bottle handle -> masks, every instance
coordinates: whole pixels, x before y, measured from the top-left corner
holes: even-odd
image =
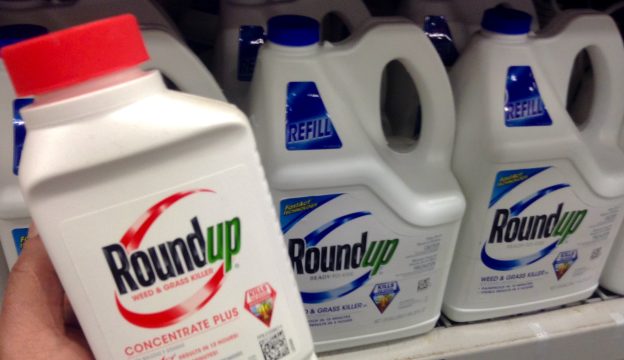
[[[577,54],[586,48],[593,66],[595,86],[593,102],[584,131],[609,138],[613,141],[617,141],[621,124],[624,117],[624,102],[620,99],[624,91],[624,69],[621,64],[624,59],[624,49],[618,28],[609,16],[597,12],[580,10],[582,11],[567,11],[558,16],[549,27],[544,30],[535,40],[536,46],[541,54],[540,61],[548,74],[557,95],[564,107],[566,103],[568,84],[573,65]]]
[[[368,134],[388,158],[407,157],[416,162],[424,160],[442,162],[449,161],[454,137],[455,117],[453,98],[450,84],[445,68],[431,42],[415,24],[396,18],[375,18],[367,23],[355,36],[359,37],[339,51],[340,55],[328,59],[336,63],[329,67],[336,69],[334,77],[347,85],[352,97],[361,100],[353,110]],[[382,128],[380,97],[382,89],[382,74],[387,64],[394,60],[399,60],[405,68],[417,88],[422,109],[422,120],[420,136],[416,145],[406,152],[398,152],[390,149]]]

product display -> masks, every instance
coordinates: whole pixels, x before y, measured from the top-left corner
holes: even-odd
[[[268,42],[260,51],[250,94],[250,114],[283,232],[317,349],[322,351],[373,343],[427,332],[433,328],[439,316],[443,292],[464,206],[464,199],[450,168],[454,123],[452,96],[445,69],[429,40],[414,24],[404,21],[378,19],[355,31],[350,39],[335,45],[319,44],[319,23],[312,18],[285,15],[272,18],[268,24]],[[426,112],[420,143],[406,138],[386,139],[382,131],[379,104],[382,72],[387,63],[400,58],[414,80],[428,90],[421,100]],[[409,41],[414,46],[402,46]]]
[[[594,13],[567,13],[554,20],[541,36],[529,37],[531,15],[501,6],[485,11],[481,33],[475,36],[450,73],[457,105],[457,134],[452,167],[467,197],[468,206],[461,230],[445,296],[443,312],[451,319],[457,321],[473,321],[527,312],[578,301],[589,297],[594,291],[624,214],[624,152],[616,145],[624,116],[624,104],[619,98],[624,89],[624,73],[621,68],[624,49],[615,24],[608,16]],[[563,106],[576,53],[591,46],[591,58],[603,65],[596,72],[595,107],[584,128],[579,130]]]
[[[621,30],[624,1],[507,0],[0,0],[0,213],[0,316],[0,359],[66,359],[78,353],[99,360],[538,360],[624,360],[624,138],[624,43]],[[36,224],[42,241],[28,239],[29,225]]]
[[[47,250],[93,352],[98,359],[174,358],[199,359],[263,358],[275,351],[286,359],[315,359],[311,338],[274,212],[247,117],[230,104],[167,90],[158,71],[143,72],[138,66],[148,58],[135,17],[124,15],[64,30],[3,48],[2,56],[18,95],[34,94],[34,103],[21,111],[29,131],[20,166],[20,185]]]
[[[247,99],[250,83],[253,77],[257,54],[259,49],[264,42],[267,21],[274,16],[291,14],[308,16],[320,21],[330,14],[338,16],[351,31],[371,16],[362,0],[295,0],[283,1],[261,0],[221,0],[220,15],[220,23],[214,52],[213,71],[229,100],[245,110],[247,109]],[[341,27],[325,29],[327,31],[341,31]]]

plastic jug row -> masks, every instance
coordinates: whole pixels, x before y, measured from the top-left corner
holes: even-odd
[[[245,357],[312,360],[315,351],[333,350],[426,333],[434,327],[442,310],[452,321],[474,321],[523,313],[579,301],[590,296],[599,284],[624,295],[624,234],[618,233],[624,216],[624,152],[621,139],[624,105],[619,99],[624,90],[624,48],[616,25],[609,16],[594,12],[564,12],[537,33],[531,14],[499,5],[483,12],[477,29],[452,33],[474,32],[466,42],[441,41],[451,18],[428,14],[424,26],[444,30],[427,33],[412,21],[396,18],[354,19],[350,37],[335,43],[323,41],[322,14],[339,10],[357,17],[357,2],[266,2],[229,1],[233,14],[251,22],[231,26],[216,43],[215,53],[224,58],[215,72],[228,97],[248,114],[226,103],[210,73],[202,67],[209,99],[168,89],[160,74],[144,64],[168,64],[173,72],[192,69],[184,66],[189,50],[152,52],[149,33],[127,15],[41,36],[40,27],[11,27],[4,38],[0,71],[5,78],[0,109],[7,116],[1,134],[16,134],[16,151],[3,151],[0,236],[6,253],[20,248],[32,215],[96,357],[106,360],[175,353],[190,359]],[[578,54],[585,49],[594,66],[582,127],[574,122],[566,105]],[[257,25],[242,9],[282,9],[294,3],[308,4],[309,16],[271,13],[265,25]],[[456,48],[451,69],[442,49],[451,49]],[[194,93],[180,81],[174,81],[179,90]],[[168,79],[181,78],[162,70]]]

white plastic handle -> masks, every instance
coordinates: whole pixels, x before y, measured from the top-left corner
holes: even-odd
[[[218,84],[212,75],[199,59],[189,49],[167,33],[157,30],[146,30],[142,32],[151,60],[142,67],[146,69],[156,69],[160,71],[176,85],[181,91],[217,100],[226,101],[225,97],[222,92]]]
[[[421,162],[424,158],[413,153],[420,153],[429,161],[445,163],[450,160],[455,124],[454,104],[449,80],[445,68],[431,42],[415,24],[393,18],[393,20],[377,18],[372,20],[355,35],[360,37],[351,43],[355,44],[341,51],[335,60],[338,73],[333,74],[342,81],[350,83],[348,88],[356,92],[349,97],[359,99],[357,108],[353,109],[371,138],[382,148],[388,148],[387,154],[398,156],[405,156],[416,162]],[[381,125],[380,97],[382,73],[387,64],[394,60],[399,60],[408,72],[417,88],[422,109],[422,121],[420,137],[414,149],[406,153],[390,152]]]
[[[551,81],[560,100],[565,107],[570,76],[576,55],[584,49],[588,51],[593,67],[595,83],[593,104],[584,131],[597,134],[615,139],[618,135],[624,116],[624,102],[621,97],[624,92],[624,49],[618,28],[610,17],[601,13],[586,11],[566,11],[558,16],[536,39],[535,43],[538,50],[538,56]]]

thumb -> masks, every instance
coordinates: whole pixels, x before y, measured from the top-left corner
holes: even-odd
[[[37,231],[34,225],[29,232],[28,240],[25,242],[23,250],[9,277],[2,311],[0,324],[12,324],[12,326],[27,326],[30,332],[46,331],[53,330],[62,332],[64,327],[64,314],[63,310],[64,300],[64,292]]]

